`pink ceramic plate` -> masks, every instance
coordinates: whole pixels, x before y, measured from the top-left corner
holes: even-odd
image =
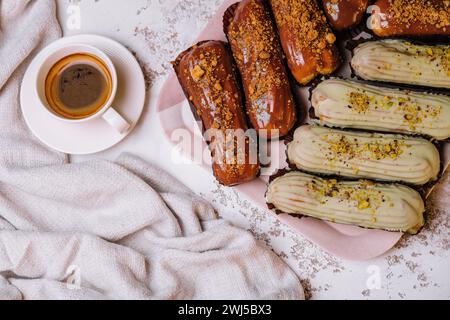
[[[277,216],[281,221],[306,238],[315,243],[331,254],[353,260],[367,260],[380,255],[392,248],[401,237],[403,233],[364,229],[358,227],[325,222],[307,217],[297,218],[282,214]],[[174,73],[172,73],[165,83],[159,95],[158,112],[163,130],[170,141],[174,141],[172,135],[175,129],[185,129],[189,130],[191,137],[206,149],[207,147],[202,138],[181,88]],[[236,190],[270,213],[276,215],[271,211],[267,209],[264,197],[267,184],[267,177],[262,177],[249,183],[235,187]],[[225,40],[222,25],[222,16],[227,7],[237,1],[233,0],[225,0],[222,6],[200,35],[197,41],[206,40]],[[191,150],[184,150],[188,156],[192,156]],[[212,172],[210,166],[204,165],[205,169]],[[279,149],[283,149],[282,144]]]

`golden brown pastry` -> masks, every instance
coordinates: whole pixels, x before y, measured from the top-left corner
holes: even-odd
[[[334,29],[338,30],[342,30],[351,28],[359,24],[363,18],[369,4],[369,0],[322,0],[323,7],[326,15],[330,24]]]
[[[295,79],[301,84],[306,85],[317,76],[330,74],[336,70],[339,65],[340,61],[338,50],[336,44],[336,38],[327,23],[325,16],[318,6],[317,0],[269,0],[274,14],[279,33],[282,46],[288,62],[288,65]]]
[[[203,126],[211,136],[210,146],[213,158],[213,171],[218,181],[227,186],[234,185],[254,179],[259,174],[259,166],[257,158],[257,152],[251,152],[255,146],[255,141],[243,134],[247,129],[242,97],[236,75],[231,53],[224,42],[218,41],[206,41],[198,44],[181,53],[173,64],[181,85],[196,115],[202,120]],[[237,134],[239,138],[233,135]]]
[[[373,32],[380,37],[401,36],[416,36],[420,37],[434,35],[441,35],[446,36],[450,35],[450,2],[447,0],[377,0],[374,5],[380,9],[372,12],[371,23]]]
[[[224,14],[224,30],[229,42],[240,73],[246,98],[246,110],[253,127],[258,130],[261,137],[275,138],[285,136],[292,128],[296,121],[296,112],[294,100],[285,66],[284,66],[281,46],[268,8],[263,0],[245,0],[231,6]]]

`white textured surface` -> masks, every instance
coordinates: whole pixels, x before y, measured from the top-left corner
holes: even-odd
[[[450,260],[449,253],[450,200],[449,174],[445,176],[432,197],[427,224],[419,235],[404,237],[395,248],[383,256],[368,262],[345,261],[331,256],[280,224],[276,219],[244,200],[232,190],[217,185],[210,174],[191,164],[172,164],[171,157],[173,153],[170,143],[163,138],[155,111],[155,106],[159,89],[170,67],[169,61],[175,58],[178,53],[189,46],[220,4],[221,0],[168,0],[164,1],[148,0],[58,0],[60,21],[63,25],[65,36],[80,33],[95,33],[108,36],[121,42],[135,52],[144,70],[150,94],[144,115],[135,131],[120,144],[110,150],[89,157],[114,159],[122,151],[133,152],[159,165],[177,176],[191,188],[211,201],[223,217],[250,230],[290,264],[302,279],[309,296],[314,299],[377,299],[381,298],[404,299],[450,299]],[[70,4],[79,6],[81,14],[81,30],[70,30],[67,26],[67,8]],[[374,272],[380,275],[380,289],[368,289],[367,282]],[[82,161],[88,157],[76,157],[74,161]]]

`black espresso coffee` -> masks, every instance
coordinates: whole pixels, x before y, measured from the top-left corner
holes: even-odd
[[[111,75],[106,66],[101,60],[94,56],[87,54],[74,54],[64,58],[56,63],[51,69],[46,78],[45,87],[46,98],[49,105],[56,114],[68,119],[83,119],[95,114],[103,107],[110,97],[112,92],[112,80]]]

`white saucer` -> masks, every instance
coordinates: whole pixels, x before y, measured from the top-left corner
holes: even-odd
[[[22,112],[28,127],[38,139],[51,148],[64,153],[81,155],[99,152],[109,148],[120,142],[130,133],[137,123],[142,113],[144,107],[146,91],[143,73],[135,57],[122,45],[115,41],[105,37],[94,35],[78,35],[59,39],[42,50],[34,59],[29,66],[23,78],[20,97]],[[118,78],[118,91],[113,105],[118,112],[131,123],[131,129],[125,134],[120,134],[101,118],[80,124],[70,124],[54,118],[40,105],[35,86],[37,73],[43,59],[56,49],[71,43],[80,43],[94,46],[106,53],[113,62],[117,70]]]

